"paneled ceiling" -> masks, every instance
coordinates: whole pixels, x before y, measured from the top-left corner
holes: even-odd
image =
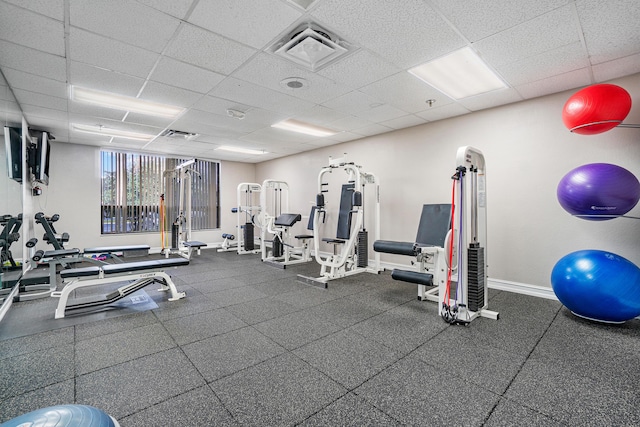
[[[0,69],[31,127],[52,132],[58,142],[83,144],[130,150],[253,163],[554,93],[640,72],[640,4],[635,0],[147,0],[0,0]],[[506,89],[455,101],[407,73],[408,69],[468,45],[509,85]],[[296,28],[311,23],[317,25],[350,51],[347,55],[313,71],[274,54],[275,46]],[[167,119],[82,104],[69,98],[71,84],[186,108],[177,119]],[[72,123],[94,125],[159,135],[148,143],[81,133],[71,127]],[[274,128],[270,125],[288,117],[340,131],[332,137],[313,137]],[[221,145],[258,149],[265,154],[251,155],[214,150]],[[167,128],[198,135],[189,139],[160,136]],[[294,90],[281,82],[290,77],[305,83],[303,87]],[[229,109],[245,114],[242,120],[229,116]],[[10,102],[0,102],[3,109],[11,110]]]

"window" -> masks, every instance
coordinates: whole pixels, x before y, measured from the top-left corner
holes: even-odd
[[[102,179],[101,206],[101,234],[112,234],[160,231],[160,198],[164,194],[165,218],[164,229],[169,230],[172,222],[179,217],[180,181],[174,172],[176,166],[187,160],[150,155],[117,152],[101,151],[101,175]],[[188,167],[192,170],[191,201],[191,230],[199,230],[219,228],[219,163],[206,161],[198,161]]]

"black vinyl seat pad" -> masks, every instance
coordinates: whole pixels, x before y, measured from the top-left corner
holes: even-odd
[[[104,276],[111,275],[149,270],[159,270],[170,267],[175,267],[189,264],[189,260],[184,258],[170,258],[166,259],[155,260],[116,264],[111,264],[100,266],[95,266],[65,270],[60,272],[61,278],[70,278],[91,277],[98,276],[102,270]]]
[[[108,253],[128,251],[149,250],[151,246],[147,245],[129,245],[125,246],[110,246],[100,247],[86,248],[82,251],[86,254],[93,253],[93,254],[98,253]]]

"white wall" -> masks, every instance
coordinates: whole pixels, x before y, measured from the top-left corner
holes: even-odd
[[[53,142],[51,152],[50,183],[48,187],[43,186],[43,195],[34,198],[34,210],[43,212],[47,215],[60,214],[60,220],[54,224],[58,233],[66,232],[70,233],[70,240],[66,247],[83,248],[87,247],[138,244],[147,244],[157,251],[161,246],[160,233],[139,233],[123,235],[101,235],[100,210],[101,186],[99,148],[75,144]],[[236,217],[230,210],[236,203],[236,188],[238,182],[255,180],[255,168],[253,164],[221,162],[221,229],[192,232],[192,239],[211,244],[222,241],[221,234],[225,232],[235,233]],[[41,238],[43,233],[39,225],[36,229],[36,237]],[[38,249],[52,249],[40,241]]]
[[[347,152],[348,158],[380,177],[382,240],[414,241],[422,203],[449,203],[456,151],[459,146],[472,145],[483,151],[487,162],[488,246],[489,276],[494,279],[550,287],[549,279],[552,268],[559,258],[572,251],[583,249],[598,249],[612,251],[640,265],[640,220],[622,218],[599,222],[582,220],[571,216],[562,209],[556,199],[557,183],[568,171],[583,164],[598,162],[614,163],[627,169],[640,177],[640,130],[617,128],[601,135],[585,136],[570,133],[563,125],[561,115],[564,104],[574,91],[570,91],[367,138],[258,164],[255,169],[258,182],[268,178],[287,181],[290,186],[290,210],[306,214],[317,191],[317,174],[331,156],[338,157]],[[640,123],[640,74],[612,81],[631,93],[635,105],[625,123]],[[382,261],[408,263],[409,259],[383,254]],[[640,216],[640,205],[627,215]]]

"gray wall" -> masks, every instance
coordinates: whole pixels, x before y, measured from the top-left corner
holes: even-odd
[[[570,170],[585,163],[603,162],[618,164],[640,177],[640,130],[617,128],[601,135],[585,136],[570,133],[563,125],[561,115],[564,104],[574,91],[570,91],[367,138],[258,164],[256,168],[256,177],[259,182],[267,178],[287,181],[290,186],[290,210],[306,214],[317,191],[317,175],[321,167],[327,164],[329,156],[339,157],[346,151],[348,158],[379,177],[381,188],[381,239],[407,241],[414,239],[421,206],[426,203],[446,203],[450,201],[451,177],[454,171],[456,150],[459,146],[472,145],[483,151],[487,162],[488,248],[489,277],[496,280],[550,287],[549,275],[556,261],[569,252],[582,249],[598,249],[612,251],[640,265],[640,220],[621,218],[600,222],[588,221],[572,217],[561,208],[555,196],[558,181]],[[640,124],[640,74],[612,81],[631,93],[635,105],[625,122]],[[409,259],[383,254],[383,262],[408,264]],[[627,215],[640,216],[640,205]]]

